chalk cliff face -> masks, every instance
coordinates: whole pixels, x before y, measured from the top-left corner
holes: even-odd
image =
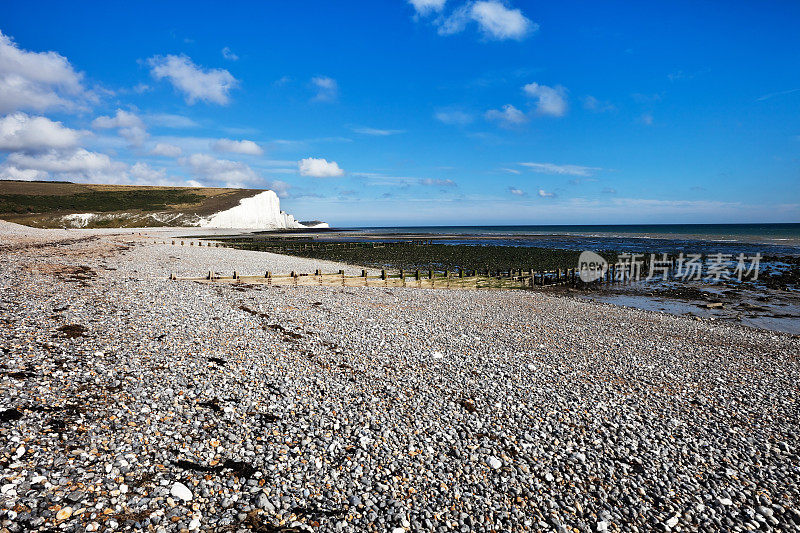
[[[257,229],[286,229],[305,228],[305,226],[296,221],[292,215],[280,211],[279,197],[272,191],[265,191],[254,196],[240,200],[239,205],[230,209],[216,213],[208,218],[201,220],[199,225],[202,227],[217,228]]]

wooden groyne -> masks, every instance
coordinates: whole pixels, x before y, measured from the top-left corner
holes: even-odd
[[[292,272],[287,275],[276,275],[269,271],[261,275],[244,275],[235,271],[230,275],[224,275],[211,270],[203,277],[181,277],[171,274],[169,280],[215,283],[263,284],[277,286],[321,286],[400,287],[450,289],[521,289],[559,285],[574,285],[581,282],[575,269],[560,269],[541,271],[512,269],[503,271],[473,270],[442,271],[422,270],[389,272],[382,269],[378,275],[371,275],[364,269],[360,275],[346,275],[342,269],[336,273],[326,273],[316,270],[313,274]]]

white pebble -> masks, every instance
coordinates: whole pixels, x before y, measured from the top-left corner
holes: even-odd
[[[171,495],[184,501],[190,501],[193,497],[192,492],[183,484],[179,482],[175,482],[172,487],[170,491]]]

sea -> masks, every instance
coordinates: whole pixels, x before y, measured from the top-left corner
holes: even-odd
[[[800,256],[800,223],[777,223],[773,224],[650,224],[628,225],[525,225],[503,226],[419,226],[336,228],[331,230],[330,239],[336,234],[349,240],[393,242],[420,239],[443,244],[499,245],[504,246],[528,246],[575,250],[610,250],[631,253],[651,253],[734,254],[787,256]]]

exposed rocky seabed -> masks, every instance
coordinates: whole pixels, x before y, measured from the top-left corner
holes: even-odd
[[[146,230],[142,232],[33,230],[0,222],[0,465],[0,528],[4,531],[392,531],[792,531],[800,529],[800,337],[537,292],[331,287],[277,287],[167,280],[169,274],[202,275],[211,269],[244,273],[360,269],[276,254],[152,242],[187,231]]]

